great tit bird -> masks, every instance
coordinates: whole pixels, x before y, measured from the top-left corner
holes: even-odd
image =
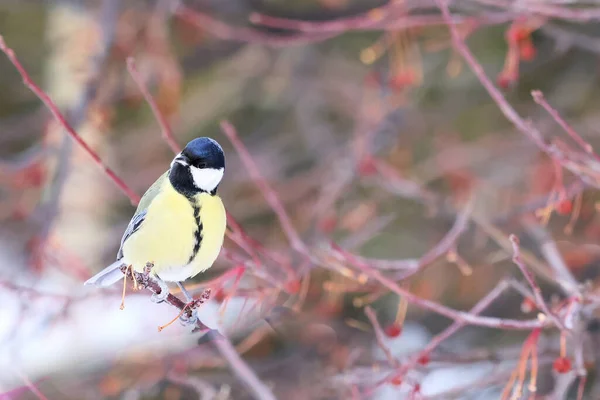
[[[161,294],[153,297],[153,301],[161,301],[169,294],[168,288],[164,282],[176,282],[190,302],[191,298],[182,286],[181,282],[211,267],[219,254],[223,243],[226,226],[226,212],[217,190],[224,174],[225,162],[223,150],[215,140],[205,137],[193,139],[173,160],[169,168],[144,194],[122,238],[116,261],[88,280],[84,284],[105,287],[115,283],[124,277],[121,266],[131,266],[134,271],[141,273],[148,262],[154,263],[150,272],[161,286]]]

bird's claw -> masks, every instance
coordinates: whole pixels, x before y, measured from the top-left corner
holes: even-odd
[[[191,312],[191,316],[188,316],[188,312],[184,312],[179,318],[181,325],[185,326],[194,325],[196,324],[198,320],[197,309],[193,309]]]
[[[156,279],[156,281],[160,287],[161,289],[160,293],[155,293],[151,296],[150,300],[154,303],[160,303],[165,301],[170,293],[169,290],[168,286],[162,280],[158,279]]]

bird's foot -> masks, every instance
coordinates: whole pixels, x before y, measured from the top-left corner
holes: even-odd
[[[167,284],[159,278],[155,276],[155,282],[159,285],[161,290],[160,293],[155,293],[151,296],[150,300],[155,303],[160,303],[165,301],[170,293]]]
[[[197,309],[193,309],[192,311],[191,309],[191,315],[189,314],[187,310],[183,312],[181,316],[179,318],[181,325],[186,326],[190,325],[194,325],[197,323],[198,319],[198,311]]]
[[[197,299],[193,299],[187,303],[184,309],[182,314],[179,318],[182,325],[196,325],[198,321],[197,311],[200,306],[210,299],[211,289],[206,289],[201,296]],[[191,297],[185,296],[191,299]]]

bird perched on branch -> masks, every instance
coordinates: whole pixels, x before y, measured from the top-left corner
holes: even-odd
[[[153,301],[158,302],[163,301],[170,292],[165,282],[177,282],[188,301],[193,300],[181,282],[211,267],[222,247],[226,225],[226,213],[222,201],[216,192],[224,174],[225,162],[223,150],[215,140],[205,137],[201,137],[193,140],[174,158],[169,168],[144,194],[122,238],[116,261],[88,280],[84,284],[105,287],[115,283],[124,277],[121,267],[131,267],[134,271],[143,273],[147,263],[152,263],[151,275],[161,285],[161,293],[153,296]]]

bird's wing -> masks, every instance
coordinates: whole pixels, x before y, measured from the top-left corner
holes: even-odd
[[[162,186],[165,179],[167,178],[169,172],[168,170],[156,180],[144,194],[141,199],[139,203],[137,208],[136,213],[137,214],[147,209],[153,200],[160,191],[161,186]]]
[[[147,213],[147,210],[143,210],[142,212],[136,213],[130,222],[122,238],[119,250],[117,256],[117,260],[123,259],[123,246],[126,240],[139,229],[143,222]]]
[[[123,235],[117,256],[117,260],[120,260],[123,256],[123,246],[126,240],[140,228],[146,216],[148,207],[149,207],[153,200],[159,192],[165,178],[167,177],[168,171],[167,171],[157,179],[145,193],[142,197],[137,208],[136,212],[129,223]]]

